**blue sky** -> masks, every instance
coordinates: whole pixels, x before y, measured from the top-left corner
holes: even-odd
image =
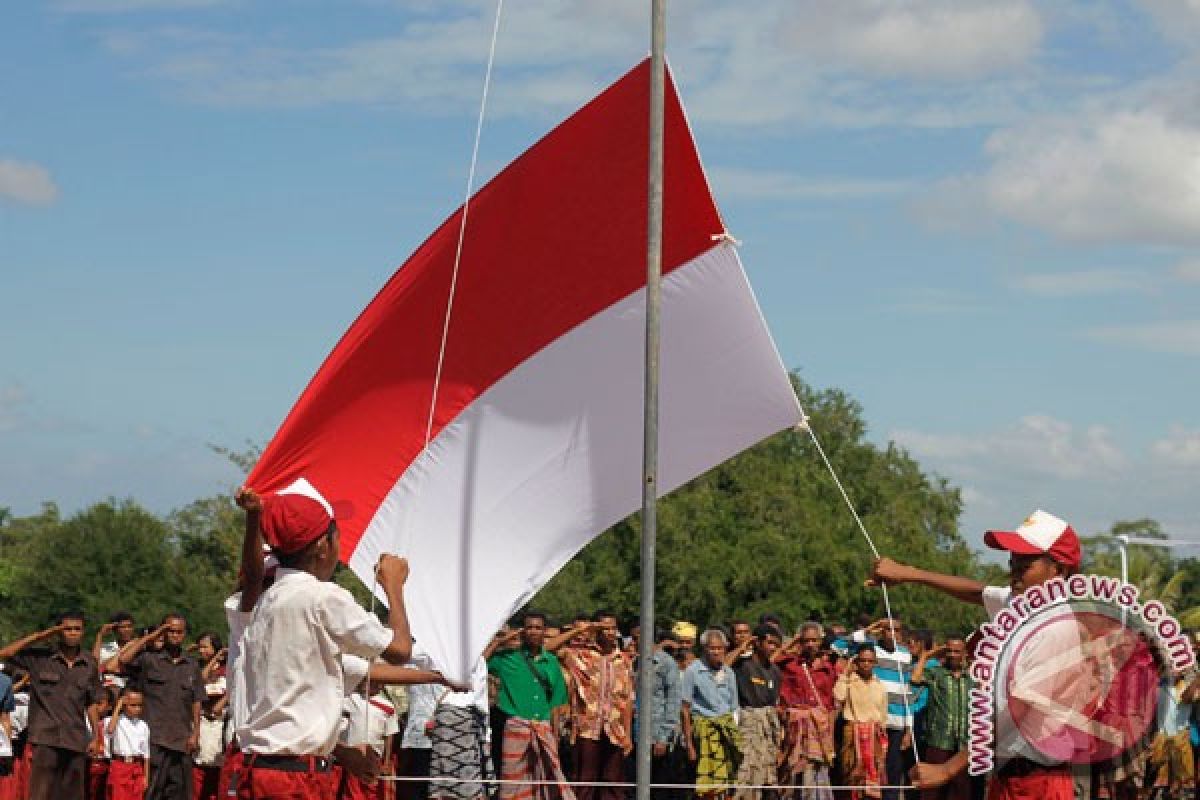
[[[1123,518],[1155,516],[1177,537],[1200,538],[1195,488],[1200,463],[1200,68],[1200,4],[1193,0],[1094,2],[1003,0],[765,0],[752,4],[692,0],[672,4],[667,47],[707,168],[785,360],[814,385],[842,387],[863,404],[873,440],[895,440],[967,493],[964,535],[978,547],[985,526],[1013,524],[1042,506],[1094,533]],[[470,0],[50,0],[4,5],[0,18],[0,284],[0,504],[22,515],[53,499],[69,511],[110,495],[135,497],[159,512],[231,486],[237,473],[205,445],[266,441],[325,354],[374,292],[431,230],[461,202],[495,4]],[[646,54],[646,4],[624,0],[509,0],[501,24],[491,105],[480,152],[485,179]]]

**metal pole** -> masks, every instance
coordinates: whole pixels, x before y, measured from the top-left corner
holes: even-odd
[[[658,482],[658,416],[661,259],[662,231],[664,98],[665,86],[665,0],[653,0],[649,124],[647,263],[645,366],[643,493],[641,556],[641,592],[638,693],[640,711],[636,748],[636,800],[650,800],[653,731],[651,702],[653,695],[653,660],[655,632],[655,566],[657,526],[656,509]]]

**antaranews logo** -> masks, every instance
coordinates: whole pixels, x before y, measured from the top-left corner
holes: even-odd
[[[1180,626],[1159,601],[1139,603],[1139,588],[1112,577],[1074,574],[1026,590],[980,629],[969,673],[973,679],[969,736],[969,773],[981,775],[1018,758],[1042,764],[1114,764],[1134,758],[1155,733],[1158,712],[1179,675],[1196,665],[1192,645]]]

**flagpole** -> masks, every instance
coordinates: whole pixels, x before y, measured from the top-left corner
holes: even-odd
[[[660,305],[663,186],[663,149],[665,70],[665,0],[652,0],[649,126],[646,324],[645,350],[643,499],[641,553],[641,594],[638,685],[639,719],[636,747],[636,800],[650,800],[653,731],[651,699],[653,695],[653,657],[655,642],[655,569],[657,525],[659,373]]]

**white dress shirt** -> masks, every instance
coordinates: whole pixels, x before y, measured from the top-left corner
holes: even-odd
[[[229,633],[229,642],[227,650],[225,683],[228,698],[227,708],[231,724],[226,727],[226,737],[230,740],[239,726],[244,723],[247,713],[245,694],[242,689],[244,668],[243,649],[244,634],[253,612],[244,612],[240,610],[241,592],[236,592],[225,600],[224,607]]]
[[[280,567],[275,583],[263,593],[254,609],[242,643],[244,667],[234,691],[244,691],[246,717],[236,729],[242,751],[262,755],[329,755],[337,743],[344,695],[343,653],[373,660],[392,642],[393,632],[354,600],[348,591],[330,582],[323,582],[306,572]]]
[[[106,739],[106,745],[110,755],[129,757],[142,757],[149,758],[149,728],[144,719],[132,719],[122,714],[117,721],[113,731]],[[104,724],[108,726],[108,719]]]

